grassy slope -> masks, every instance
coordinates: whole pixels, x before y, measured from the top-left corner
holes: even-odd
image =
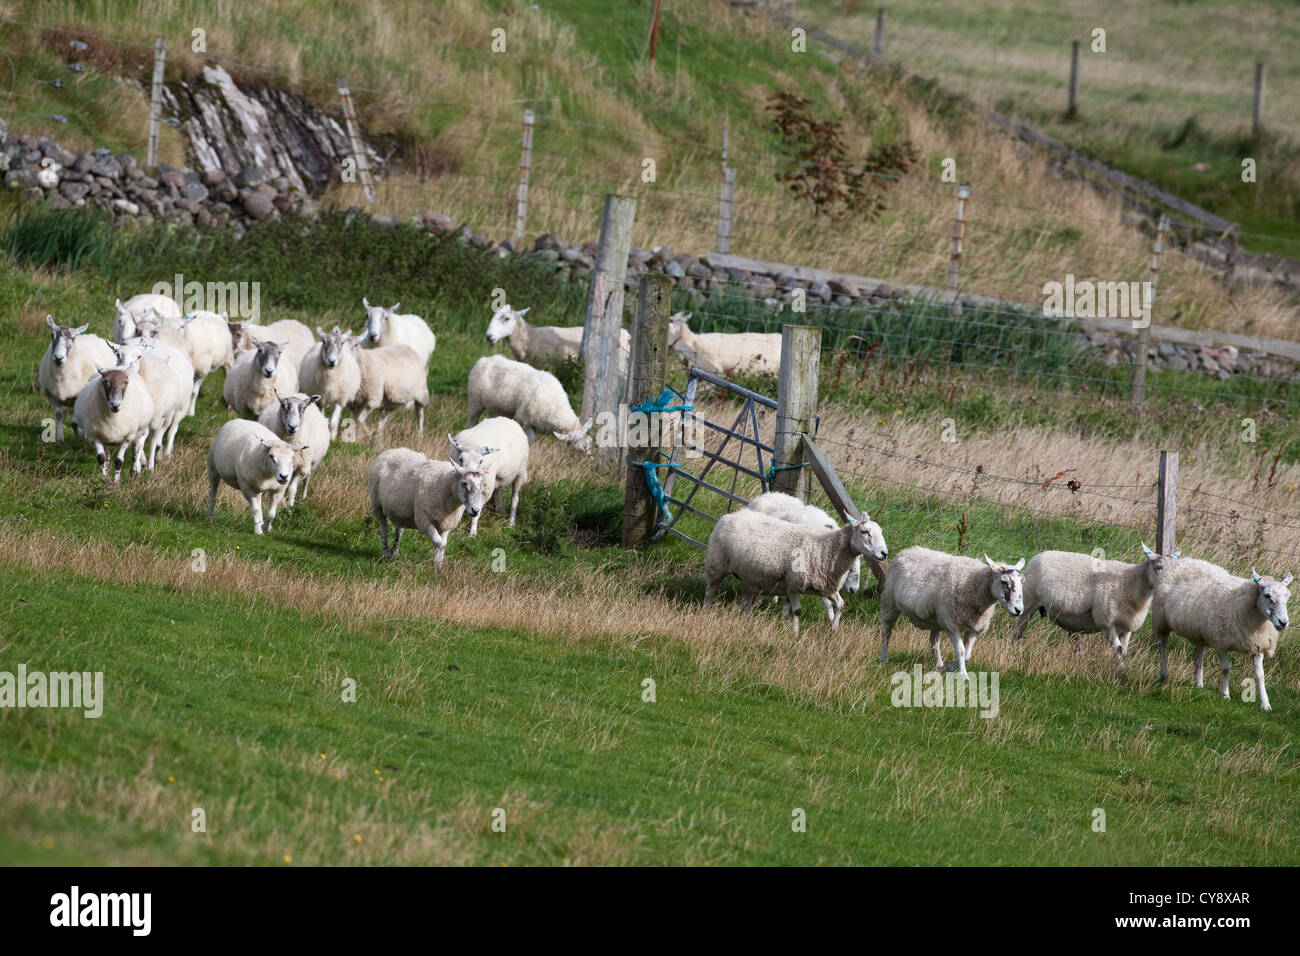
[[[1025,118],[1051,135],[1242,225],[1247,248],[1300,258],[1300,75],[1293,53],[1300,36],[1292,4],[1270,0],[1248,2],[1148,3],[1122,6],[1099,0],[1062,6],[1052,3],[903,2],[889,6],[886,51],[888,58],[991,106]],[[846,17],[843,0],[805,0],[798,5],[803,15],[868,48],[874,35],[875,9],[860,4]],[[1252,141],[1250,133],[1254,61],[1266,62],[1265,139]],[[1065,119],[1071,40],[1081,40],[1080,110],[1077,119]],[[1255,157],[1262,177],[1253,185],[1241,181],[1241,159]],[[1106,53],[1090,52],[1091,32],[1096,26],[1107,29]]]

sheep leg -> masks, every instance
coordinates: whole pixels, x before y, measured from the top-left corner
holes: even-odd
[[[1255,653],[1253,657],[1254,674],[1258,688],[1260,710],[1271,711],[1271,706],[1266,692],[1263,665],[1263,653]]]
[[[882,626],[880,663],[888,663],[888,654],[889,638],[894,622],[895,621],[886,619],[882,617]]]
[[[422,437],[423,433],[425,407],[417,404],[416,409],[417,413],[418,431],[419,437]]]
[[[930,631],[930,643],[932,655],[932,662],[935,669],[938,670],[942,669],[944,665],[941,654],[940,644],[942,631]]]
[[[305,503],[308,497],[311,473],[309,470],[302,478],[302,497]]]
[[[396,558],[398,554],[398,550],[400,546],[400,541],[404,530],[401,526],[394,527],[394,539],[391,553],[391,557]]]
[[[1193,654],[1194,670],[1194,686],[1197,688],[1203,688],[1203,677],[1205,650],[1205,647],[1196,647]]]
[[[261,493],[252,493],[247,495],[249,505],[254,527],[255,534],[259,535],[263,534],[262,497]]]
[[[268,533],[271,531],[276,515],[279,506],[284,499],[284,491],[279,489],[271,493],[268,515],[266,520],[265,529]]]
[[[197,400],[203,380],[203,378],[196,378],[192,388],[191,400],[189,404],[187,413],[191,418],[196,414],[196,408]]]
[[[177,431],[184,415],[178,413],[170,425],[167,431],[167,440],[165,453],[165,457],[170,458],[173,452],[174,442]]]
[[[47,399],[53,410],[56,426],[56,441],[60,442],[64,442],[64,420],[65,412],[62,404],[47,395]]]
[[[972,634],[965,641],[963,656],[966,661],[970,660],[972,656],[974,646],[978,635]]]
[[[144,444],[148,435],[142,435],[134,441],[133,450],[133,461],[132,474],[139,474],[142,469],[144,456]]]
[[[1229,681],[1230,663],[1230,659],[1227,653],[1219,650],[1217,654],[1219,662],[1221,675],[1220,690],[1220,696],[1226,699],[1230,697]]]
[[[800,628],[801,602],[801,596],[800,592],[796,591],[788,594],[795,636],[798,636]]]
[[[1118,630],[1113,626],[1105,629],[1104,633],[1110,643],[1113,652],[1118,656],[1122,657],[1124,652],[1125,646],[1121,641]]]
[[[523,483],[522,478],[516,478],[512,490],[512,497],[510,509],[509,526],[513,528],[515,524],[520,493]]]
[[[956,656],[956,660],[948,665],[947,670],[951,670],[955,669],[964,679],[968,679],[966,667],[965,647],[961,634],[955,630],[951,630],[949,635]]]
[[[220,482],[220,477],[216,472],[209,470],[208,475],[210,487],[209,490],[209,504],[208,513],[210,522],[215,523],[216,517],[216,502],[217,494]]]
[[[430,525],[426,531],[435,549],[431,557],[432,562],[439,567],[443,564],[450,532],[449,531],[444,534],[440,534],[434,526]]]
[[[1125,631],[1120,638],[1120,647],[1118,653],[1121,659],[1126,655],[1132,631]]]
[[[751,592],[746,591],[742,596],[742,607],[743,609],[749,617],[753,617],[753,605],[755,595]]]
[[[102,476],[107,480],[108,474],[108,457],[105,449],[102,443],[96,440],[94,445],[97,461],[100,466]]]
[[[716,580],[706,577],[706,588],[702,605],[702,609],[707,608],[711,603],[715,595],[717,586],[721,579]]]
[[[829,618],[830,616],[832,630],[838,629],[845,601],[838,592],[834,592],[831,597],[823,599]]]
[[[124,442],[118,446],[118,450],[115,456],[114,479],[115,484],[119,483],[122,472],[124,468],[125,459],[127,452],[130,447],[130,443]]]
[[[295,476],[288,486],[288,491],[286,501],[286,507],[292,508],[296,501],[297,493],[300,477]]]
[[[388,521],[381,515],[376,515],[381,536],[381,560],[386,559],[390,557],[388,545]]]
[[[334,407],[329,423],[331,440],[337,440],[339,425],[343,409],[342,403],[337,403]]]
[[[149,436],[149,448],[147,460],[147,466],[150,471],[155,469],[158,448],[162,442],[165,433],[160,429],[156,429],[151,432]]]

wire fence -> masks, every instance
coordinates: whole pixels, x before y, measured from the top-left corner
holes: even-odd
[[[734,141],[724,149],[720,130],[714,142],[574,118],[546,108],[552,101],[520,99],[515,114],[496,104],[427,98],[417,105],[435,120],[436,132],[424,151],[437,171],[421,172],[402,198],[451,209],[475,230],[504,236],[513,232],[518,212],[524,105],[535,111],[526,208],[528,234],[591,235],[609,191],[637,198],[638,236],[649,245],[659,233],[684,237],[696,250],[711,248],[719,229],[724,165],[738,169],[736,192],[729,203],[730,245],[739,249],[782,249],[795,242],[816,260],[954,293],[978,292],[1003,302],[966,306],[958,317],[936,304],[844,296],[826,302],[806,296],[804,318],[822,326],[826,363],[840,363],[840,374],[863,376],[907,363],[935,374],[1006,378],[1000,385],[1032,391],[1047,383],[1104,398],[1124,399],[1130,390],[1131,351],[1088,328],[1085,320],[1056,320],[1015,302],[1041,301],[1044,268],[1068,269],[1076,280],[1140,282],[1146,275],[1150,249],[1144,242],[1118,251],[1106,241],[1123,216],[1087,215],[1067,200],[1058,203],[1008,192],[996,182],[974,184],[959,259],[952,248],[955,184],[914,172],[885,177],[899,192],[889,223],[848,227],[814,217],[782,191],[775,178],[787,158],[777,150]],[[810,281],[713,271],[709,277],[681,276],[678,289],[711,293],[692,297],[694,331],[775,331],[794,314],[789,299],[809,291]],[[1293,408],[1300,399],[1294,374],[1263,378],[1254,373],[1261,363],[1238,361],[1228,381],[1188,372],[1150,369],[1146,390],[1167,399]],[[126,49],[147,50],[152,44],[2,17],[5,27],[80,36]],[[1206,271],[1199,265],[1192,271],[1162,270],[1159,298],[1194,295],[1178,284]],[[285,73],[219,57],[206,58],[216,64],[289,82]],[[72,97],[57,116],[89,128],[95,125]],[[403,99],[401,92],[351,85],[353,96]],[[40,111],[9,107],[0,116],[38,118]],[[16,75],[15,85],[51,82],[49,77]],[[59,91],[37,93],[14,92],[22,99],[56,96]],[[574,149],[574,139],[591,143],[591,149]],[[957,280],[944,283],[955,263]],[[876,229],[891,241],[875,243]]]

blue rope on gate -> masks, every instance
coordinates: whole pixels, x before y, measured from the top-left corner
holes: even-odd
[[[657,413],[664,414],[677,411],[693,411],[693,404],[685,402],[685,397],[667,385],[660,394],[655,400],[635,404],[629,407],[630,412],[649,414]],[[683,403],[673,406],[669,406],[674,397],[681,399]]]
[[[648,487],[657,506],[668,521],[672,522],[672,516],[668,508],[665,497],[665,492],[658,478],[657,469],[670,469],[675,466],[671,463],[657,463],[649,461],[638,463],[632,462],[628,464],[639,465],[643,469]]]
[[[778,471],[791,470],[797,469],[810,465],[809,461],[795,464],[779,466],[774,463],[770,466],[767,476],[769,481],[773,479]]]

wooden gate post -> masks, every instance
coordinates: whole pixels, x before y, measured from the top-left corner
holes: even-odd
[[[814,434],[817,411],[821,337],[821,327],[783,325],[773,460],[774,472],[771,489],[792,494],[807,502],[810,485],[810,473],[802,439],[804,434]]]
[[[521,244],[525,237],[528,208],[529,186],[535,114],[533,110],[527,108],[524,112],[524,124],[519,182],[517,193],[515,230],[514,239]]]
[[[162,91],[165,73],[165,61],[166,57],[165,38],[160,35],[155,38],[154,69],[152,81],[147,147],[146,169],[154,169],[157,165],[162,101]]]
[[[636,199],[606,195],[595,263],[588,295],[580,355],[585,363],[584,382],[580,418],[585,422],[599,412],[612,410],[596,406],[597,381],[608,367],[608,361],[601,363],[599,353],[603,346],[596,344],[603,330],[612,332],[614,344],[613,355],[616,362],[620,335],[617,329],[607,330],[605,320],[612,310],[620,329],[621,324],[627,261],[636,209]],[[617,399],[613,411],[617,412]]]
[[[1138,407],[1143,404],[1151,321],[1152,315],[1143,315],[1143,323],[1139,329],[1135,351],[1131,393],[1131,402]],[[1151,294],[1151,309],[1154,310],[1155,296],[1158,284],[1161,256],[1168,227],[1168,217],[1162,214],[1158,223],[1157,232],[1148,271]]]
[[[654,401],[662,391],[666,380],[668,349],[668,321],[671,304],[672,278],[662,274],[644,274],[639,279],[637,308],[629,367],[628,405]],[[626,434],[620,435],[628,450],[628,457],[622,537],[623,547],[630,548],[648,542],[657,524],[659,507],[648,485],[643,462],[665,463],[671,450],[672,438],[670,431],[664,428],[662,417],[646,430],[647,444],[633,446]],[[666,469],[658,469],[656,476],[661,486],[666,475]]]
[[[1172,555],[1175,550],[1176,508],[1176,498],[1178,479],[1178,452],[1161,451],[1159,463],[1159,481],[1157,505],[1157,552],[1164,555]]]

